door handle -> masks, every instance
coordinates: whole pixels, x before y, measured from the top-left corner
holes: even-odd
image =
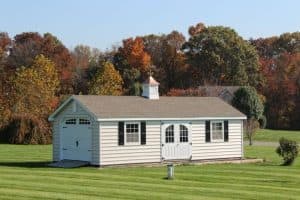
[[[89,152],[93,150],[88,150]]]
[[[63,150],[68,150],[65,148],[63,148]]]
[[[161,144],[161,146],[164,146],[164,144]]]

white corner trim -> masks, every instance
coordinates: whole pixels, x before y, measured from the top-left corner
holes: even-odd
[[[179,121],[186,120],[184,121],[201,120],[227,120],[225,119],[231,120],[235,120],[248,119],[245,117],[196,117],[192,118],[188,117],[186,118],[182,117],[184,118],[98,118],[97,121],[104,121],[102,122],[109,121]]]

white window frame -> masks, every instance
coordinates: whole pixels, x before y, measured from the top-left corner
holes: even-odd
[[[224,121],[211,121],[210,124],[210,141],[213,142],[224,142]],[[213,123],[221,123],[222,125],[222,139],[213,139],[212,134],[213,136]]]
[[[175,144],[176,142],[175,127],[176,129],[175,124],[170,124],[165,128],[164,133],[164,143],[167,144]],[[170,126],[173,126],[173,131],[172,129],[173,133],[173,142],[167,142],[167,139],[166,141],[167,137],[167,132],[166,132],[168,128],[172,127]]]
[[[184,143],[182,144],[187,143],[191,142],[190,141],[189,134],[190,134],[189,129],[186,125],[182,124],[179,124],[179,143]],[[187,141],[185,141],[181,142],[181,137],[182,139],[181,135],[181,131],[180,127],[182,126],[186,129],[187,133]]]
[[[135,145],[141,145],[141,122],[125,122],[124,125],[124,145],[128,146]],[[127,142],[127,132],[126,125],[128,125],[129,124],[138,124],[138,132],[139,138],[138,142]]]

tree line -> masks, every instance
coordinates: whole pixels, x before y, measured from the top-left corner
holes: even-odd
[[[183,34],[177,31],[166,34],[158,35],[152,34],[124,39],[120,45],[104,51],[84,45],[78,45],[73,49],[69,49],[58,39],[50,33],[41,34],[34,32],[21,33],[11,38],[4,32],[0,32],[0,119],[1,139],[14,143],[51,143],[51,129],[47,119],[48,115],[65,99],[72,94],[119,95],[141,95],[141,84],[150,73],[160,82],[160,95],[175,95],[182,91],[186,95],[202,95],[196,92],[198,86],[208,85],[239,86],[250,86],[256,89],[265,106],[264,115],[267,120],[267,127],[279,129],[300,129],[300,32],[288,33],[273,37],[245,40],[232,28],[220,26],[205,26],[202,22],[189,28],[189,38],[185,38]]]

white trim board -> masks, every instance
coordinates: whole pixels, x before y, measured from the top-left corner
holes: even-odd
[[[98,118],[97,121],[104,122],[109,121],[107,122],[114,121],[187,121],[204,120],[244,120],[248,118],[244,117],[200,117],[188,118],[190,117],[184,118],[185,117],[181,118],[103,118],[105,119]]]

